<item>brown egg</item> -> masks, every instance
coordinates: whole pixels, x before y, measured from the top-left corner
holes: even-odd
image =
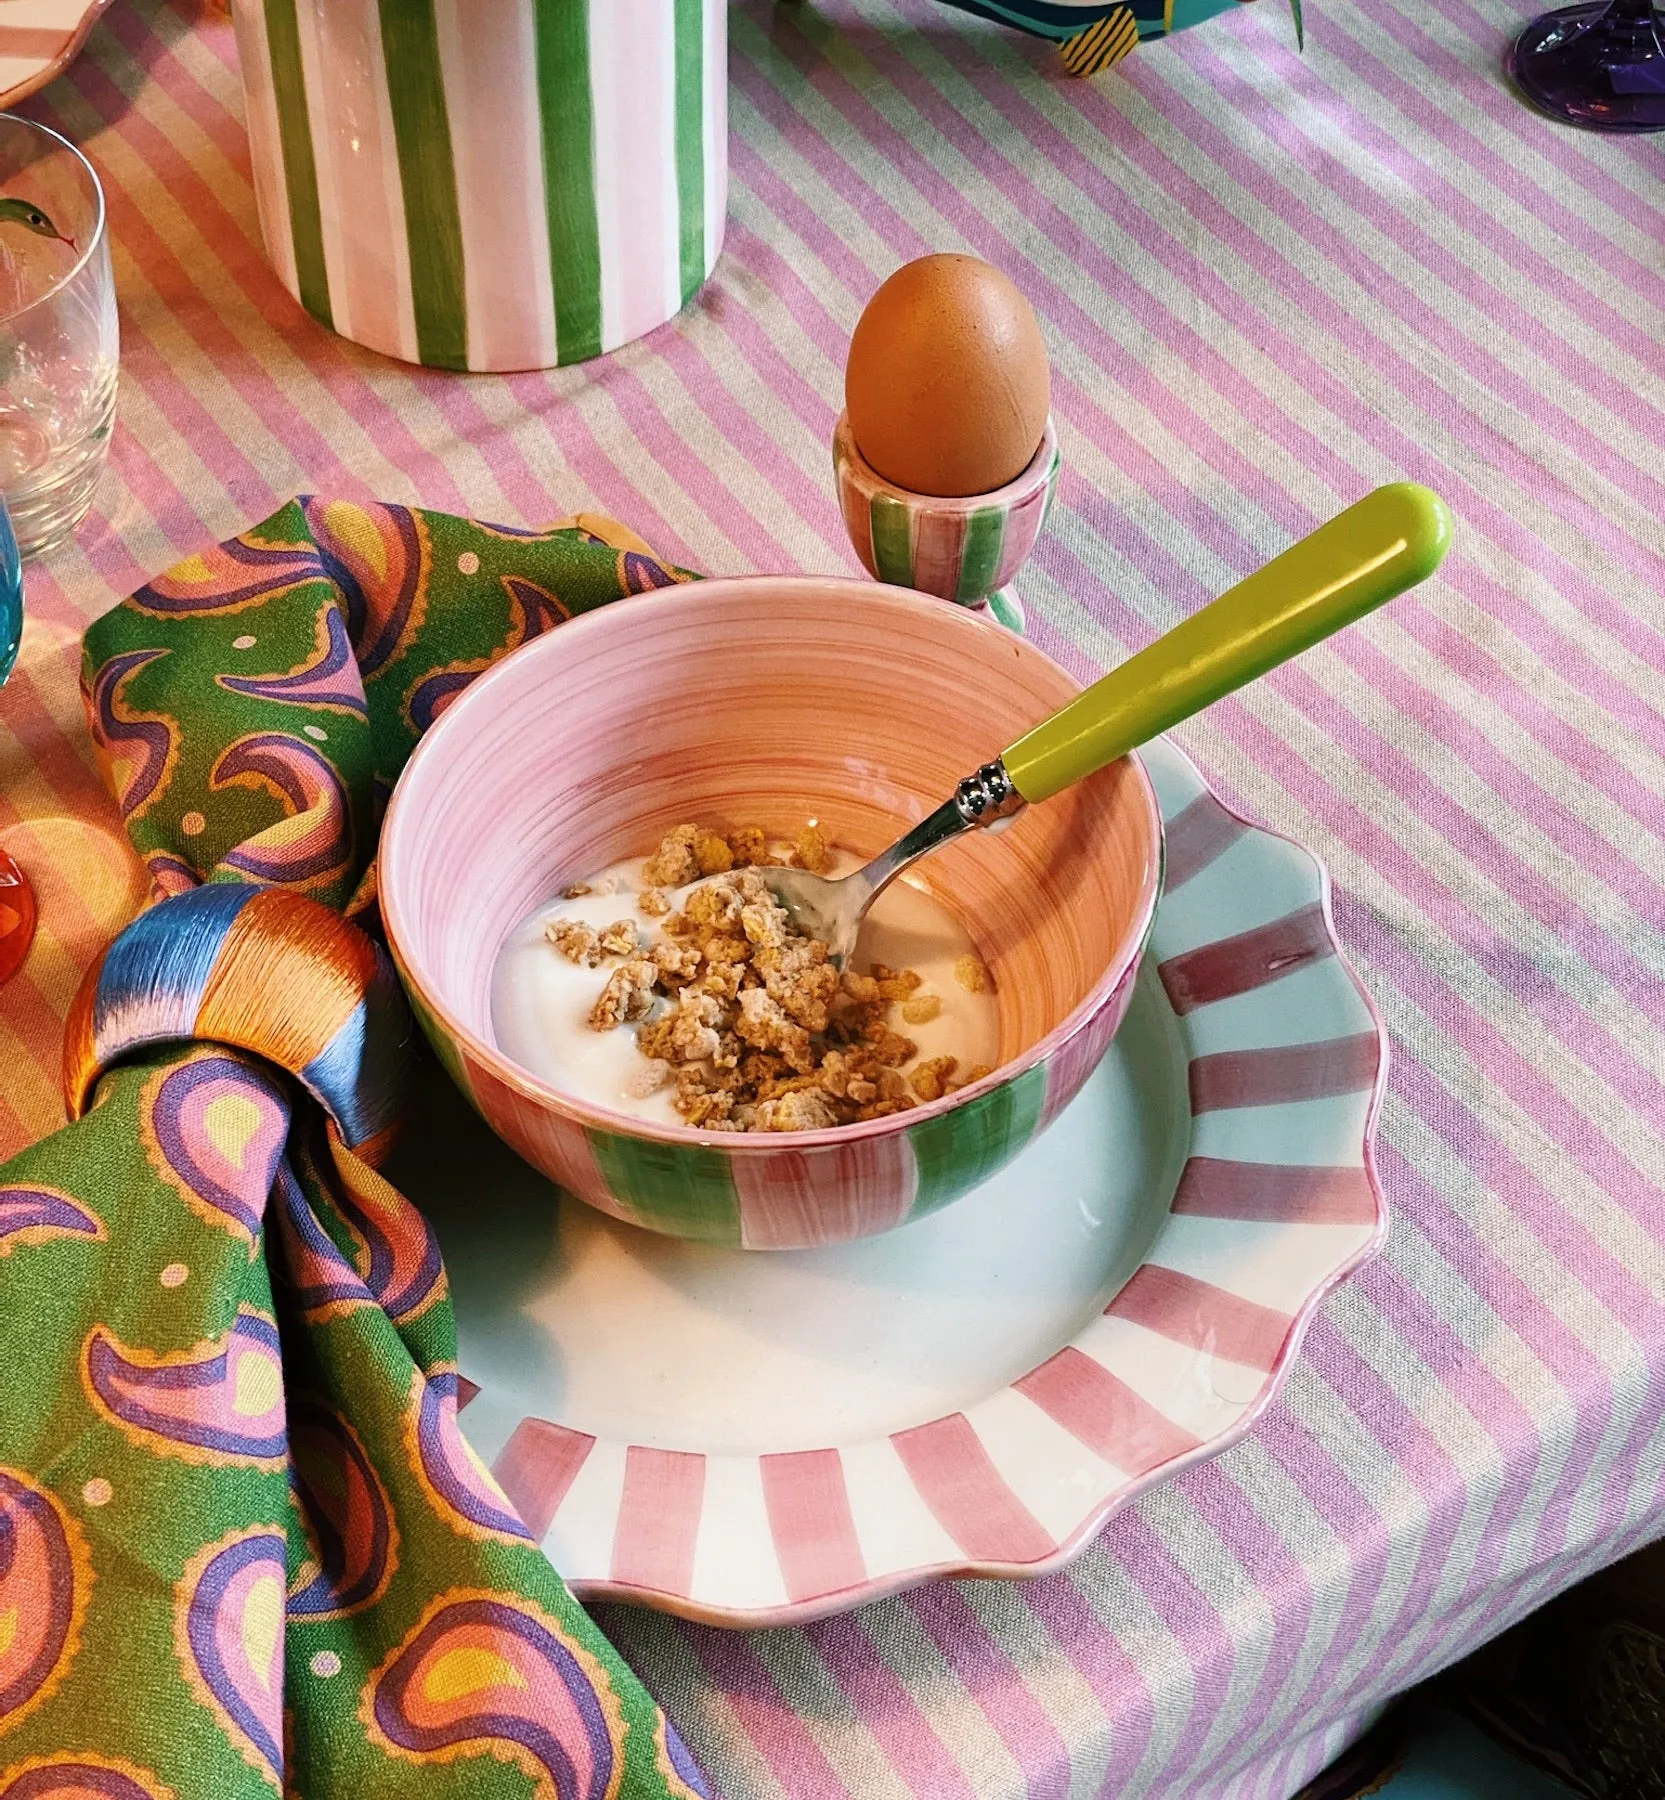
[[[1042,438],[1051,400],[1048,356],[1031,306],[1007,275],[974,257],[937,253],[904,265],[883,283],[865,309],[852,338],[846,377],[846,402],[852,434],[865,459],[883,478],[901,488],[931,496],[965,496],[989,492],[1016,478],[1032,459]]]

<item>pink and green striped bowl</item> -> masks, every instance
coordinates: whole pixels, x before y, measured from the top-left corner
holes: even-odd
[[[964,839],[921,867],[920,875],[970,927],[998,983],[1002,1066],[980,1083],[901,1116],[828,1132],[745,1136],[663,1127],[597,1108],[540,1081],[497,1049],[489,1004],[495,958],[515,924],[574,879],[653,845],[668,827],[689,818],[791,831],[811,814],[834,841],[873,854],[952,790],[956,782],[1078,691],[1075,680],[1038,650],[975,616],[903,590],[856,581],[782,576],[705,582],[620,602],[572,621],[515,652],[469,687],[429,731],[402,775],[382,832],[381,901],[389,942],[422,1024],[446,1067],[491,1127],[534,1166],[603,1212],[669,1235],[753,1248],[798,1248],[875,1235],[941,1208],[1000,1169],[1074,1098],[1120,1026],[1158,898],[1162,855],[1161,815],[1143,765],[1129,758],[1019,818],[1009,829]]]
[[[846,527],[860,561],[876,579],[975,608],[998,598],[1032,551],[1049,515],[1059,478],[1060,462],[1056,430],[1049,416],[1037,453],[1022,473],[1006,486],[985,494],[960,498],[920,495],[887,482],[861,455],[845,413],[839,416],[833,442],[835,480]],[[1005,612],[997,603],[992,609],[1003,623],[1022,629],[1021,611]]]

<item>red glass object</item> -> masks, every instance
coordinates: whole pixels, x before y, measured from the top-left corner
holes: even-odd
[[[30,947],[35,931],[37,912],[33,891],[27,878],[13,859],[0,849],[0,985],[9,980],[22,965]]]

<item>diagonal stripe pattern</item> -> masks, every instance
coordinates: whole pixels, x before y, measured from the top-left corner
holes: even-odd
[[[1665,1524],[1665,1352],[1650,1275],[1660,1256],[1665,890],[1661,483],[1664,200],[1653,146],[1554,131],[1517,104],[1496,72],[1513,0],[1364,0],[1324,9],[1300,59],[1278,8],[1253,5],[1130,57],[1114,82],[1061,82],[1049,50],[933,0],[737,0],[730,13],[733,206],[725,254],[705,300],[666,330],[595,367],[457,382],[384,363],[327,335],[284,292],[263,258],[231,31],[167,0],[127,0],[30,112],[86,143],[107,185],[124,313],[122,404],[110,475],[77,542],[32,573],[23,660],[0,700],[0,840],[35,876],[42,916],[31,962],[0,994],[0,1156],[55,1128],[61,1028],[81,974],[143,894],[94,766],[74,685],[80,629],[120,595],[304,490],[393,499],[528,524],[588,508],[628,519],[660,551],[694,568],[856,570],[825,465],[848,335],[872,287],[904,257],[953,248],[999,261],[1033,298],[1052,347],[1064,474],[1051,522],[1020,583],[1036,640],[1085,675],[1127,653],[1380,479],[1423,479],[1452,503],[1463,534],[1442,578],[1182,733],[1224,798],[1317,849],[1332,870],[1340,933],[1384,1012],[1395,1054],[1377,1153],[1395,1224],[1384,1257],[1325,1308],[1278,1403],[1239,1447],[1127,1510],[1070,1572],[1027,1585],[944,1585],[806,1630],[736,1636],[616,1608],[605,1617],[727,1794],[923,1796],[1117,1793],[1133,1800],[1288,1794],[1341,1748],[1374,1706]],[[1197,819],[1185,894],[1230,872],[1230,820]]]

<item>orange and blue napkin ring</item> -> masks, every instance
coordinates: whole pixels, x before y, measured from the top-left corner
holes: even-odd
[[[64,1073],[66,1103],[71,1119],[86,1113],[100,1076],[117,1061],[145,1048],[200,1039],[245,1050],[289,1072],[325,1107],[345,1144],[373,1163],[396,1124],[413,1041],[413,1023],[389,957],[368,935],[325,905],[284,889],[215,884],[171,896],[140,915],[112,942],[87,974],[66,1023]]]

